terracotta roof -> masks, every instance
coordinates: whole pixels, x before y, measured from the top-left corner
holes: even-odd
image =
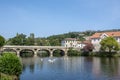
[[[106,34],[109,36],[116,37],[120,37],[120,31],[116,31],[118,32],[105,32],[97,33],[93,34],[90,38],[100,38],[101,35],[105,33]]]

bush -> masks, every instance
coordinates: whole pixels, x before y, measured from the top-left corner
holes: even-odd
[[[69,48],[67,55],[70,56],[80,56],[80,52],[76,50],[70,49]]]
[[[92,53],[92,52],[94,48],[94,47],[91,43],[87,43],[85,47],[84,45],[84,49],[83,47],[81,56],[92,56],[96,54]]]
[[[114,52],[110,52],[112,53],[106,52],[99,52],[97,56],[104,57],[111,57],[118,56],[116,54],[118,53]]]
[[[18,57],[14,54],[9,53],[5,53],[4,55],[0,57],[0,72],[6,74],[10,75],[14,75],[19,76],[21,74],[22,70],[22,65]]]

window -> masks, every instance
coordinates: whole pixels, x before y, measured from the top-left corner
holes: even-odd
[[[93,39],[94,43],[96,40],[97,39]]]

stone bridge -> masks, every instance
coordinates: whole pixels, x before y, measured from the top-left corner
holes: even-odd
[[[16,52],[17,56],[20,56],[20,52],[23,50],[28,49],[26,50],[30,50],[34,52],[34,56],[36,56],[38,52],[38,51],[43,50],[45,50],[49,52],[51,57],[52,55],[53,57],[53,53],[54,51],[59,49],[60,50],[64,52],[64,56],[67,56],[67,51],[68,53],[69,48],[61,46],[16,46],[6,45],[2,47],[1,50],[1,51],[5,51],[6,49],[11,50],[15,52]],[[75,48],[73,49],[80,50],[80,48],[79,48]]]

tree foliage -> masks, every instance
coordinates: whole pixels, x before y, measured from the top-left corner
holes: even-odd
[[[76,50],[72,49],[74,48],[69,48],[68,52],[67,53],[68,56],[80,56],[80,51]]]
[[[5,44],[5,40],[3,36],[0,35],[0,47],[1,47]]]
[[[112,50],[113,51],[118,51],[119,49],[119,45],[117,41],[112,37],[109,37],[102,39],[101,43],[100,41],[101,46],[100,50],[104,51],[108,51],[110,54]]]
[[[92,52],[94,48],[94,46],[90,43],[88,43],[84,46],[83,51],[86,52]]]
[[[26,43],[26,35],[24,34],[18,34],[14,37],[9,39],[8,43],[11,45],[25,45]]]
[[[14,54],[8,53],[4,53],[4,55],[0,57],[0,72],[6,74],[12,75],[16,75],[19,76],[21,74],[22,70],[22,65],[18,57]]]
[[[89,43],[88,43],[83,47],[82,52],[82,54],[80,55],[85,56],[89,56],[90,54],[90,52],[92,52],[94,48],[93,44]]]
[[[27,40],[25,45],[34,45],[35,44],[35,40],[34,33],[31,33],[29,37],[25,39]]]

